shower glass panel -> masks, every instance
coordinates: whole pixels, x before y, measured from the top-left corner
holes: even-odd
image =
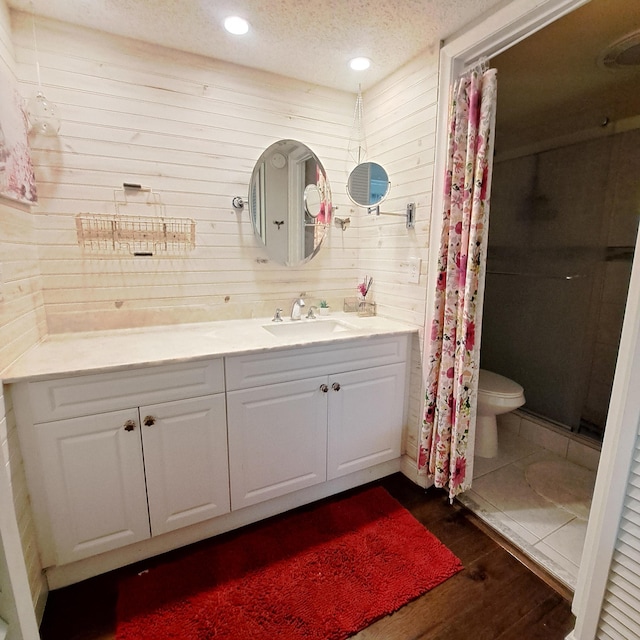
[[[640,131],[636,130],[506,160],[496,159],[493,177],[487,271],[482,331],[481,366],[513,379],[524,387],[527,401],[523,408],[573,431],[601,439],[606,419],[624,311],[640,209]]]

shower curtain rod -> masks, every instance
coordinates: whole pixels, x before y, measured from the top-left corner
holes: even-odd
[[[476,70],[480,73],[486,72],[490,67],[490,59],[486,56],[481,56],[476,60],[472,63],[468,64],[461,73],[460,76],[461,76],[471,71]]]

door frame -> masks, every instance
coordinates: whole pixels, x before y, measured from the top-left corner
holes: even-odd
[[[572,609],[577,618],[575,627],[566,640],[592,640],[596,633],[621,514],[631,460],[640,422],[640,398],[637,393],[640,382],[640,260],[634,260],[631,280],[609,412],[583,554]],[[473,24],[461,34],[444,43],[440,53],[436,139],[430,235],[425,327],[430,327],[435,300],[438,254],[442,226],[440,214],[444,206],[444,171],[448,142],[447,122],[450,88],[455,78],[481,58],[490,58],[508,49],[529,36],[591,0],[515,0]],[[636,241],[636,256],[640,254],[640,232]]]

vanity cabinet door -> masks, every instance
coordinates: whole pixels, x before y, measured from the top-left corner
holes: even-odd
[[[150,537],[140,430],[137,408],[34,425],[37,450],[41,464],[50,532],[54,542],[55,564],[63,564],[131,544]]]
[[[323,376],[290,382],[228,392],[227,399],[231,498],[232,510],[254,504],[326,481],[327,404],[328,392],[327,377]]]
[[[404,418],[406,363],[385,366],[332,375],[329,380],[329,398],[327,476],[329,480],[399,457],[401,453],[401,441]]]
[[[144,453],[150,521],[152,536],[164,533],[227,513],[230,509],[229,494],[225,399],[223,393],[199,398],[171,402],[140,407],[140,416]]]

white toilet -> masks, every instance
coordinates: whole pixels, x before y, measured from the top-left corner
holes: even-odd
[[[522,386],[510,379],[490,371],[480,369],[479,378],[475,448],[475,455],[486,458],[496,457],[498,453],[498,441],[496,416],[512,411],[523,405],[525,401],[524,391]]]

